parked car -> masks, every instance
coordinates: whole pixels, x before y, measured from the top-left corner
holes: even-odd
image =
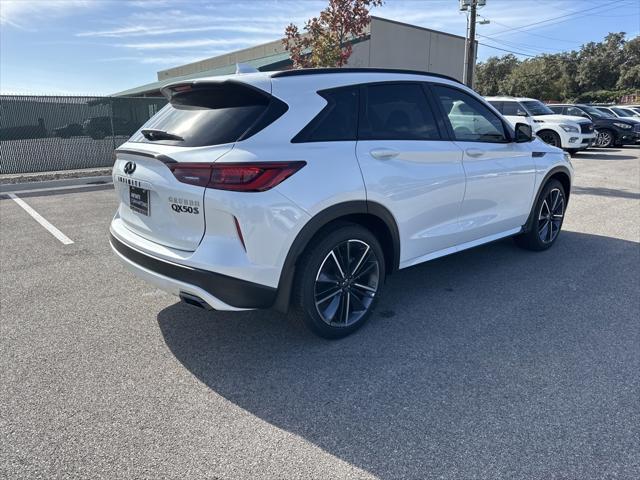
[[[116,151],[113,178],[120,204],[110,227],[110,242],[116,254],[134,273],[192,305],[217,310],[268,308],[294,312],[313,332],[328,338],[343,337],[360,327],[369,318],[389,273],[512,235],[520,246],[533,250],[548,250],[558,239],[569,197],[573,172],[569,155],[532,137],[530,125],[520,123],[514,128],[480,96],[454,79],[434,74],[397,70],[343,68],[250,73],[177,82],[161,89],[170,102]]]
[[[544,104],[536,99],[520,97],[504,97],[486,97],[487,101],[495,108],[514,126],[519,122],[526,122],[531,126],[534,132],[540,139],[549,144],[563,149],[571,153],[588,148],[595,142],[596,136],[593,123],[589,120],[581,116],[569,116],[556,114]]]
[[[100,116],[87,119],[83,123],[84,133],[94,139],[102,139],[108,136],[128,136],[134,133],[136,129],[129,121],[123,118],[104,116]]]
[[[636,114],[640,115],[640,105],[620,105],[620,107],[622,107],[626,109],[629,109],[636,113]]]
[[[640,114],[636,114],[633,110],[612,106],[596,106],[597,109],[614,117],[632,121],[633,122],[640,122]]]
[[[55,128],[53,130],[53,135],[61,138],[68,138],[76,136],[80,136],[84,135],[84,131],[82,125],[75,123],[71,123]]]
[[[602,147],[622,146],[628,144],[634,144],[640,137],[640,125],[626,120],[619,119],[603,112],[592,106],[583,104],[549,104],[549,108],[556,113],[577,116],[582,116],[589,119],[593,122],[597,132],[596,145]]]

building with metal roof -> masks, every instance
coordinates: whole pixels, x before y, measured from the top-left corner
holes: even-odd
[[[464,37],[378,17],[373,17],[364,37],[352,42],[353,52],[345,67],[362,67],[408,69],[443,74],[459,80],[463,79],[465,43]],[[247,64],[261,71],[289,70],[292,66],[289,54],[284,48],[282,39],[267,43],[157,72],[157,81],[113,94],[113,96],[159,96],[161,88],[171,83],[207,76],[234,74],[237,62]]]

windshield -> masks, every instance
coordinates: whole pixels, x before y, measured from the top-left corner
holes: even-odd
[[[550,115],[554,113],[550,108],[541,102],[536,100],[531,101],[525,101],[521,102],[524,107],[528,112],[529,114],[534,116],[539,115]]]
[[[585,111],[590,115],[596,118],[615,118],[614,116],[608,113],[605,113],[593,107],[587,106],[580,106],[581,109]]]
[[[632,110],[617,107],[615,108],[611,108],[617,115],[621,116],[632,117],[637,114],[635,114]]]

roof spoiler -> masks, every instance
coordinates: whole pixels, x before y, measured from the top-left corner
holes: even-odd
[[[252,66],[246,63],[236,63],[236,67],[235,74],[255,73],[259,72],[259,70]]]

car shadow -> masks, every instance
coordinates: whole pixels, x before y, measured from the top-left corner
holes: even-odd
[[[600,187],[572,187],[571,192],[572,195],[589,195],[602,196],[623,198],[634,199],[640,199],[640,193],[627,191],[628,190],[615,189]]]
[[[520,478],[561,472],[571,462],[586,463],[584,455],[593,455],[592,438],[620,438],[613,418],[631,418],[638,391],[624,382],[637,376],[632,362],[605,349],[610,345],[637,354],[637,318],[631,318],[638,292],[638,243],[564,230],[553,249],[538,253],[520,250],[508,239],[400,271],[389,278],[384,295],[369,323],[355,334],[336,342],[320,339],[275,312],[210,313],[178,303],[159,312],[158,322],[166,344],[183,366],[216,393],[270,424],[299,436],[351,464],[383,478],[434,477],[455,473],[458,478],[472,478],[480,472],[517,472]]]
[[[618,149],[601,149],[589,148],[589,149],[578,152],[572,155],[572,158],[586,160],[631,160],[637,158],[632,155],[626,155],[618,154],[618,152],[624,152],[624,150]]]

